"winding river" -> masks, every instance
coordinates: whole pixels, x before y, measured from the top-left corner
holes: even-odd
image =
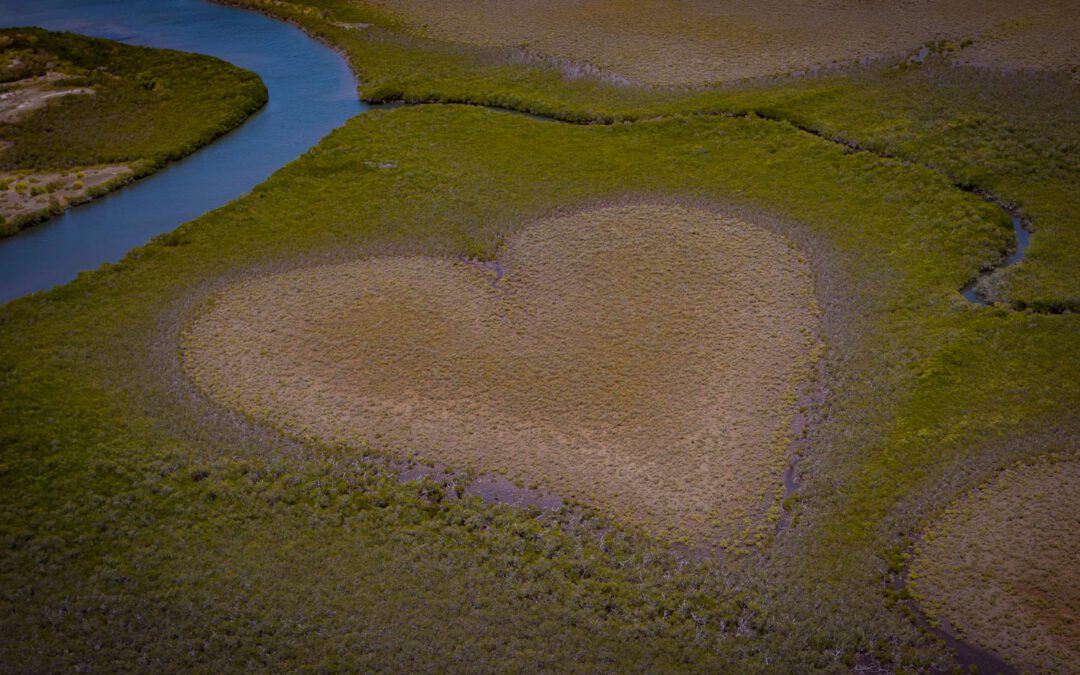
[[[357,98],[356,83],[344,60],[334,51],[290,25],[256,13],[212,4],[203,0],[0,0],[0,27],[33,25],[102,37],[132,44],[170,48],[213,55],[259,74],[269,89],[269,104],[239,128],[184,159],[147,178],[0,241],[0,303],[70,281],[81,271],[120,260],[128,251],[242,195],[321,140],[329,132],[366,108]]]

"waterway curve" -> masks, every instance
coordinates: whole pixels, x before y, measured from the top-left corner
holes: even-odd
[[[120,259],[130,250],[244,194],[318,142],[332,130],[367,108],[359,100],[356,82],[347,63],[338,53],[291,25],[253,12],[199,0],[36,0],[32,2],[0,3],[0,26],[38,26],[112,39],[125,43],[210,54],[257,73],[269,89],[269,103],[243,125],[195,153],[134,184],[66,212],[0,242],[0,303],[68,282],[80,272]]]
[[[1015,211],[1006,209],[1010,216],[1012,223],[1013,231],[1016,242],[1015,248],[999,263],[981,271],[978,275],[962,288],[960,292],[966,300],[974,304],[989,306],[995,305],[993,300],[982,295],[978,283],[984,278],[1000,270],[1023,261],[1029,241],[1030,233],[1022,218]],[[995,200],[987,200],[997,203]]]

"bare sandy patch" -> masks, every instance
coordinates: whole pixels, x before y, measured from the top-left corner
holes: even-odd
[[[1080,657],[1080,460],[1074,457],[1012,467],[1001,474],[992,483],[957,502],[928,534],[912,567],[912,587],[926,610],[934,617],[948,621],[965,639],[991,649],[1024,672],[1078,672]]]
[[[66,76],[58,73],[50,73],[46,76],[26,79],[0,86],[0,123],[10,123],[18,121],[35,110],[46,107],[49,100],[74,95],[94,95],[94,89],[87,87],[56,87],[53,83]]]
[[[1065,68],[1080,64],[1076,35],[1080,32],[1080,15],[1073,0],[1036,0],[1019,4],[1010,0],[917,0],[902,3],[886,0],[573,0],[382,0],[379,4],[431,36],[493,46],[524,48],[555,57],[584,62],[639,83],[662,85],[696,85],[784,73],[809,67],[914,51],[929,40],[979,38],[979,60],[1017,67],[1036,65]]]
[[[808,374],[816,339],[816,309],[810,271],[781,236],[750,223],[704,210],[654,204],[600,208],[535,224],[510,239],[499,256],[505,277],[462,261],[427,257],[384,257],[296,270],[238,282],[213,296],[181,336],[185,367],[200,387],[225,404],[299,433],[476,471],[491,471],[605,507],[633,522],[671,534],[721,535],[745,524],[766,493],[779,487],[797,385]]]
[[[96,167],[87,167],[65,171],[45,172],[0,172],[0,217],[9,222],[13,222],[40,212],[45,212],[83,201],[96,189],[132,173],[130,167],[123,165],[107,165]]]

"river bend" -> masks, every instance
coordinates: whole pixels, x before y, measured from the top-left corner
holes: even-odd
[[[144,179],[0,241],[0,303],[71,281],[79,272],[121,259],[128,251],[246,193],[366,107],[358,99],[356,83],[343,57],[293,26],[252,12],[195,0],[0,0],[0,26],[35,26],[107,38],[131,44],[175,49],[212,55],[259,74],[269,90],[269,104],[241,126],[193,154]]]

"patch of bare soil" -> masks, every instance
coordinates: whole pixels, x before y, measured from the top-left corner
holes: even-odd
[[[810,373],[816,339],[816,306],[808,267],[781,236],[753,224],[704,210],[662,205],[635,205],[595,209],[529,226],[508,242],[499,256],[503,277],[465,261],[425,257],[384,257],[296,270],[238,282],[210,298],[204,312],[190,321],[181,339],[186,369],[201,388],[226,405],[296,433],[462,469],[492,472],[606,508],[627,520],[667,534],[718,537],[742,530],[766,493],[780,489],[797,386]]]
[[[33,111],[45,107],[49,100],[72,95],[94,95],[94,89],[87,87],[58,88],[53,83],[65,77],[62,73],[50,73],[46,76],[16,81],[0,87],[0,124],[16,122]]]
[[[1070,72],[1076,81],[1080,81],[1080,14],[1075,3],[1049,2],[1038,2],[1024,5],[1014,15],[996,22],[969,47],[958,53],[956,59],[958,63],[1004,70],[1046,70]]]
[[[125,165],[109,165],[97,167],[89,167],[61,172],[0,172],[0,217],[9,222],[41,212],[65,208],[69,204],[84,201],[92,191],[131,173],[131,169]]]

